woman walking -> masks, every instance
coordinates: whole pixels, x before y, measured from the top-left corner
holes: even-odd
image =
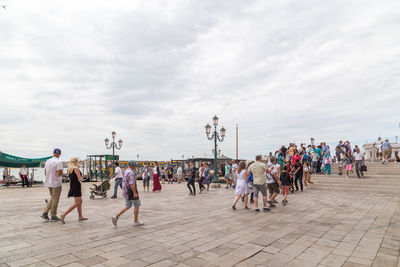
[[[64,224],[66,215],[68,215],[73,209],[77,208],[78,214],[78,220],[80,221],[89,219],[82,216],[82,201],[81,186],[82,176],[78,166],[79,160],[78,162],[78,158],[74,157],[70,159],[70,161],[67,174],[68,173],[70,181],[70,189],[68,195],[68,197],[74,197],[74,204],[69,207],[60,217],[60,222]]]
[[[160,182],[160,167],[159,169],[158,164],[156,161],[155,166],[153,172],[153,192],[161,191],[162,187],[161,183]]]
[[[247,178],[246,163],[243,161],[241,161],[237,170],[236,169],[235,182],[235,196],[234,201],[232,207],[233,210],[236,210],[236,204],[241,197],[241,195],[244,195],[244,201],[245,209],[249,209],[248,206],[248,198],[249,190],[247,182]]]
[[[201,161],[200,163],[199,174],[199,178],[198,182],[199,186],[199,193],[201,194],[202,191],[206,189],[203,184],[203,183],[205,179],[205,163],[204,165]]]

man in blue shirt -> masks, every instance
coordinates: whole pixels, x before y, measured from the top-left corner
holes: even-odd
[[[391,156],[391,145],[388,139],[386,139],[384,143],[383,141],[382,147],[383,159],[384,159],[382,163],[388,162]]]

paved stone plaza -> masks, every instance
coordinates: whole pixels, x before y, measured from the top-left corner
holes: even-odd
[[[312,190],[288,196],[289,205],[285,207],[279,205],[269,213],[246,211],[240,202],[237,211],[232,211],[233,190],[218,189],[190,198],[185,184],[165,184],[162,193],[141,193],[142,206],[140,218],[146,226],[133,228],[132,211],[121,216],[118,227],[111,225],[111,217],[124,205],[122,199],[89,199],[88,188],[84,194],[84,216],[90,217],[88,221],[78,222],[76,210],[66,217],[66,224],[43,222],[40,216],[48,194],[46,187],[0,189],[0,266],[196,266],[399,266],[400,230],[400,212],[399,197],[381,194],[349,193]],[[74,201],[66,197],[68,185],[64,185],[58,213],[62,212]]]

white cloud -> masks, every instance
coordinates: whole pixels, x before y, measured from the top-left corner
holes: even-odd
[[[217,113],[227,130],[227,138],[220,146],[224,154],[233,156],[235,149],[235,123],[240,124],[240,156],[244,158],[274,150],[283,143],[306,141],[312,136],[333,143],[340,138],[360,143],[379,135],[392,137],[398,133],[399,71],[400,67],[399,2],[394,0],[378,1],[340,1],[322,2],[314,0],[294,1],[123,1],[69,2],[47,0],[38,3],[30,1],[6,2],[7,10],[0,10],[0,129],[0,147],[2,151],[23,156],[41,156],[49,154],[54,146],[61,147],[66,158],[76,154],[83,158],[90,153],[106,153],[102,140],[114,129],[125,142],[120,157],[127,158],[163,159],[210,154],[213,145],[205,137],[204,126]]]

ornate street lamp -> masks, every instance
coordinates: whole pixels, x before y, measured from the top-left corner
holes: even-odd
[[[214,127],[214,131],[211,133],[211,129],[212,127],[208,124],[205,126],[207,138],[210,140],[214,140],[214,147],[213,151],[214,155],[214,177],[212,181],[215,184],[219,184],[218,173],[217,158],[217,154],[218,150],[217,149],[217,141],[222,142],[223,142],[226,133],[226,129],[223,127],[221,128],[219,134],[217,131],[217,127],[219,118],[216,115],[212,118]]]
[[[111,174],[114,174],[115,170],[115,149],[120,150],[122,146],[123,142],[121,139],[118,141],[118,145],[115,141],[116,133],[114,130],[112,133],[112,140],[111,144],[108,138],[105,139],[105,145],[107,149],[111,149],[112,147],[113,155],[113,166],[112,164],[113,173]]]

